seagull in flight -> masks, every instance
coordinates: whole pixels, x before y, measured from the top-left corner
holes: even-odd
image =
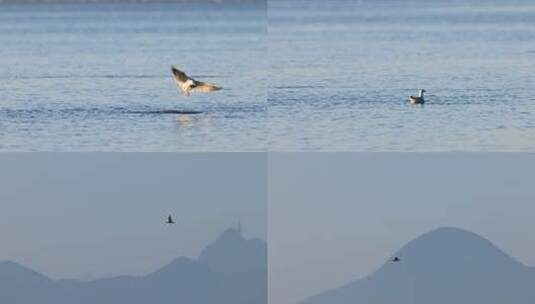
[[[167,220],[166,223],[169,224],[175,224],[175,222],[172,217],[173,216],[169,215]]]
[[[184,72],[180,70],[173,66],[172,65],[171,69],[175,82],[184,95],[189,96],[191,92],[210,92],[219,90],[222,88],[212,84],[198,81],[189,76]]]

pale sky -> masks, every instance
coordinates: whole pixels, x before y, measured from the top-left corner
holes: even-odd
[[[518,154],[390,153],[310,153],[288,154],[270,154],[268,175],[270,304],[289,304],[373,273],[397,250],[415,237],[439,227],[448,226],[463,228],[481,235],[524,264],[535,267],[535,154]]]
[[[225,229],[241,221],[245,236],[266,239],[266,154],[245,153],[43,153],[13,154],[1,153],[0,159],[0,260],[12,260],[54,278],[86,278],[122,274],[144,274],[160,267],[179,256],[197,257],[201,249],[216,238]],[[164,223],[169,213],[177,217],[177,224],[171,226]]]

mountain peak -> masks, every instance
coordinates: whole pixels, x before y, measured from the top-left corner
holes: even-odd
[[[0,280],[4,277],[24,277],[31,278],[34,280],[49,281],[50,279],[45,276],[38,273],[13,261],[0,261]]]
[[[461,228],[455,227],[451,227],[445,226],[447,227],[440,227],[428,232],[423,234],[419,238],[429,237],[438,238],[443,238],[452,240],[469,239],[473,241],[483,241],[489,243],[491,243],[481,236],[475,233]]]
[[[447,226],[443,226],[445,227],[440,227],[433,230],[425,234],[440,234],[444,233],[453,234],[467,234],[479,237],[480,236],[470,231],[457,227]]]
[[[222,233],[216,240],[207,246],[201,253],[199,257],[199,262],[207,266],[214,271],[225,273],[238,273],[254,271],[264,268],[267,263],[267,247],[265,242],[257,239],[245,239],[241,233],[240,229],[233,228],[229,228]]]
[[[407,244],[395,253],[396,256],[401,256],[411,260],[417,259],[419,264],[426,261],[433,262],[438,258],[451,260],[472,258],[473,259],[490,259],[494,261],[499,260],[511,260],[502,251],[493,245],[490,241],[479,235],[463,229],[451,227],[442,227],[426,233],[414,239]]]
[[[240,240],[245,240],[245,238],[243,237],[240,229],[231,227],[231,228],[226,229],[220,236],[218,239],[218,241],[222,239],[229,239]]]
[[[472,232],[457,228],[444,227],[427,232],[411,241],[404,246],[393,255],[400,258],[398,262],[388,260],[378,271],[363,279],[354,281],[344,286],[308,299],[305,304],[374,303],[378,304],[397,303],[413,303],[418,304],[433,303],[440,304],[459,303],[463,304],[478,303],[520,303],[525,304],[534,302],[535,292],[532,287],[535,280],[534,270],[521,264],[503,252],[486,239]]]

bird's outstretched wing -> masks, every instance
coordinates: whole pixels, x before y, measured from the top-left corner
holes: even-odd
[[[183,83],[187,81],[190,79],[185,72],[182,71],[173,66],[172,65],[171,70],[172,72],[176,81],[180,83]]]
[[[221,90],[221,87],[219,87],[213,84],[197,81],[195,81],[195,85],[192,89],[192,91],[203,92],[210,92],[214,91]]]

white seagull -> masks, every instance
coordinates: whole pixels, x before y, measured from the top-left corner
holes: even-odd
[[[184,95],[189,96],[191,92],[210,92],[219,90],[222,88],[212,84],[198,81],[190,77],[184,72],[180,70],[173,66],[171,68],[176,83]]]

